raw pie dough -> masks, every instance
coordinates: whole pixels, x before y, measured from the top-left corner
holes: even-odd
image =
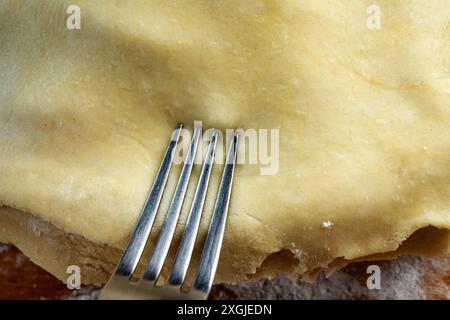
[[[171,133],[177,121],[192,126],[194,120],[202,120],[204,128],[280,128],[280,168],[277,175],[261,176],[256,165],[243,165],[238,168],[217,280],[228,282],[283,273],[312,276],[322,270],[332,271],[353,260],[390,258],[405,253],[431,255],[448,253],[450,228],[450,46],[450,3],[446,0],[398,1],[378,1],[382,13],[381,30],[370,30],[366,25],[371,0],[251,1],[76,1],[81,10],[81,30],[66,30],[66,9],[73,1],[35,1],[3,0],[0,4],[0,206],[0,242],[12,242],[33,260],[64,281],[68,264],[81,266],[83,283],[105,282],[133,229]],[[210,213],[218,177],[214,179],[206,210]],[[202,240],[209,221],[202,221]],[[162,216],[155,224],[161,226]],[[221,175],[217,166],[215,176]]]

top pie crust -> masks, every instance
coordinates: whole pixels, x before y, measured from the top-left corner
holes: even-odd
[[[352,260],[388,257],[404,253],[433,254],[449,252],[450,207],[450,101],[449,97],[450,35],[450,3],[445,0],[378,2],[382,13],[382,29],[372,30],[366,27],[368,1],[163,1],[134,1],[107,2],[77,1],[82,13],[82,30],[66,30],[65,2],[4,0],[0,5],[0,203],[0,240],[12,242],[40,264],[63,279],[65,264],[77,262],[86,267],[85,282],[104,281],[135,225],[171,132],[178,121],[190,125],[201,119],[205,128],[275,128],[280,130],[280,161],[278,174],[263,177],[255,165],[238,166],[217,281],[237,281],[254,275],[263,276],[285,271],[295,275],[313,275],[319,270],[332,270]],[[205,211],[210,213],[221,170],[217,165]],[[405,252],[400,245],[420,229],[426,230]],[[37,231],[26,222],[35,219],[49,227]],[[205,234],[208,220],[202,221],[201,239]],[[54,266],[50,256],[65,257]],[[160,227],[163,216],[159,216],[155,226]],[[169,189],[177,182],[172,178]],[[329,229],[322,225],[330,220]]]

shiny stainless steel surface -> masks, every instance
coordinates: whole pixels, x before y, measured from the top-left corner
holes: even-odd
[[[233,179],[236,163],[238,141],[239,137],[237,131],[233,134],[228,153],[206,241],[204,246],[199,268],[193,285],[190,290],[186,290],[182,287],[185,280],[200,222],[212,169],[217,141],[218,131],[213,132],[200,175],[186,225],[167,284],[160,285],[157,283],[174,235],[175,229],[184,200],[201,134],[201,128],[195,129],[179,179],[156,244],[153,249],[151,257],[143,276],[137,281],[130,281],[140,260],[150,234],[168,178],[183,125],[178,125],[173,133],[162,162],[135,230],[122,257],[110,279],[101,292],[99,298],[104,299],[206,299],[211,289],[219,258],[230,199]]]

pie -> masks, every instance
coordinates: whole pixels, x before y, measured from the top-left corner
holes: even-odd
[[[255,1],[96,1],[78,0],[81,28],[69,29],[66,20],[72,17],[64,2],[3,0],[0,7],[0,241],[13,243],[35,262],[65,282],[69,265],[80,265],[83,283],[103,283],[109,278],[135,226],[173,129],[180,121],[191,131],[195,121],[202,121],[203,128],[279,130],[279,168],[275,174],[261,175],[259,164],[241,164],[237,168],[216,283],[275,276],[281,272],[312,279],[321,271],[332,272],[353,261],[392,258],[404,254],[432,255],[449,254],[450,224],[450,3],[446,0],[398,1],[378,0],[381,22],[377,29],[369,26],[371,0]],[[204,240],[222,168],[216,165],[198,240]],[[153,242],[163,221],[168,197],[154,225]],[[175,239],[180,238],[187,211],[183,209]],[[172,191],[180,165],[175,167],[167,189]],[[190,181],[194,188],[200,167]],[[195,258],[202,252],[198,244]],[[192,198],[191,187],[186,200]]]

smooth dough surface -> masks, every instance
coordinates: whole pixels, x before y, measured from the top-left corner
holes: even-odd
[[[189,125],[200,119],[205,128],[275,128],[280,130],[280,163],[277,175],[262,176],[255,165],[240,165],[237,171],[217,281],[238,281],[259,272],[269,256],[277,255],[281,262],[270,263],[268,275],[285,270],[297,276],[331,268],[338,261],[349,261],[396,251],[402,243],[416,231],[431,226],[441,235],[441,242],[419,241],[413,251],[422,254],[447,253],[450,224],[450,3],[446,0],[400,1],[379,1],[383,21],[380,30],[367,29],[367,9],[373,1],[360,0],[262,1],[77,1],[82,17],[81,30],[66,30],[68,1],[28,1],[8,0],[0,2],[0,206],[0,241],[12,241],[36,261],[62,278],[64,265],[57,267],[46,257],[48,245],[61,243],[60,255],[84,255],[78,248],[108,248],[104,251],[92,249],[86,266],[111,270],[94,259],[114,265],[112,257],[122,250],[135,224],[173,128],[179,121]],[[22,221],[37,219],[84,241],[68,241],[64,236],[38,241],[22,241],[15,231],[24,223],[11,221],[14,216]],[[217,166],[206,210],[211,211],[220,171]],[[27,229],[38,238],[46,235],[32,227]],[[200,238],[204,237],[208,222],[204,219]],[[94,275],[85,282],[104,281]],[[160,227],[163,216],[159,216],[155,226]],[[322,227],[329,220],[332,228]]]

